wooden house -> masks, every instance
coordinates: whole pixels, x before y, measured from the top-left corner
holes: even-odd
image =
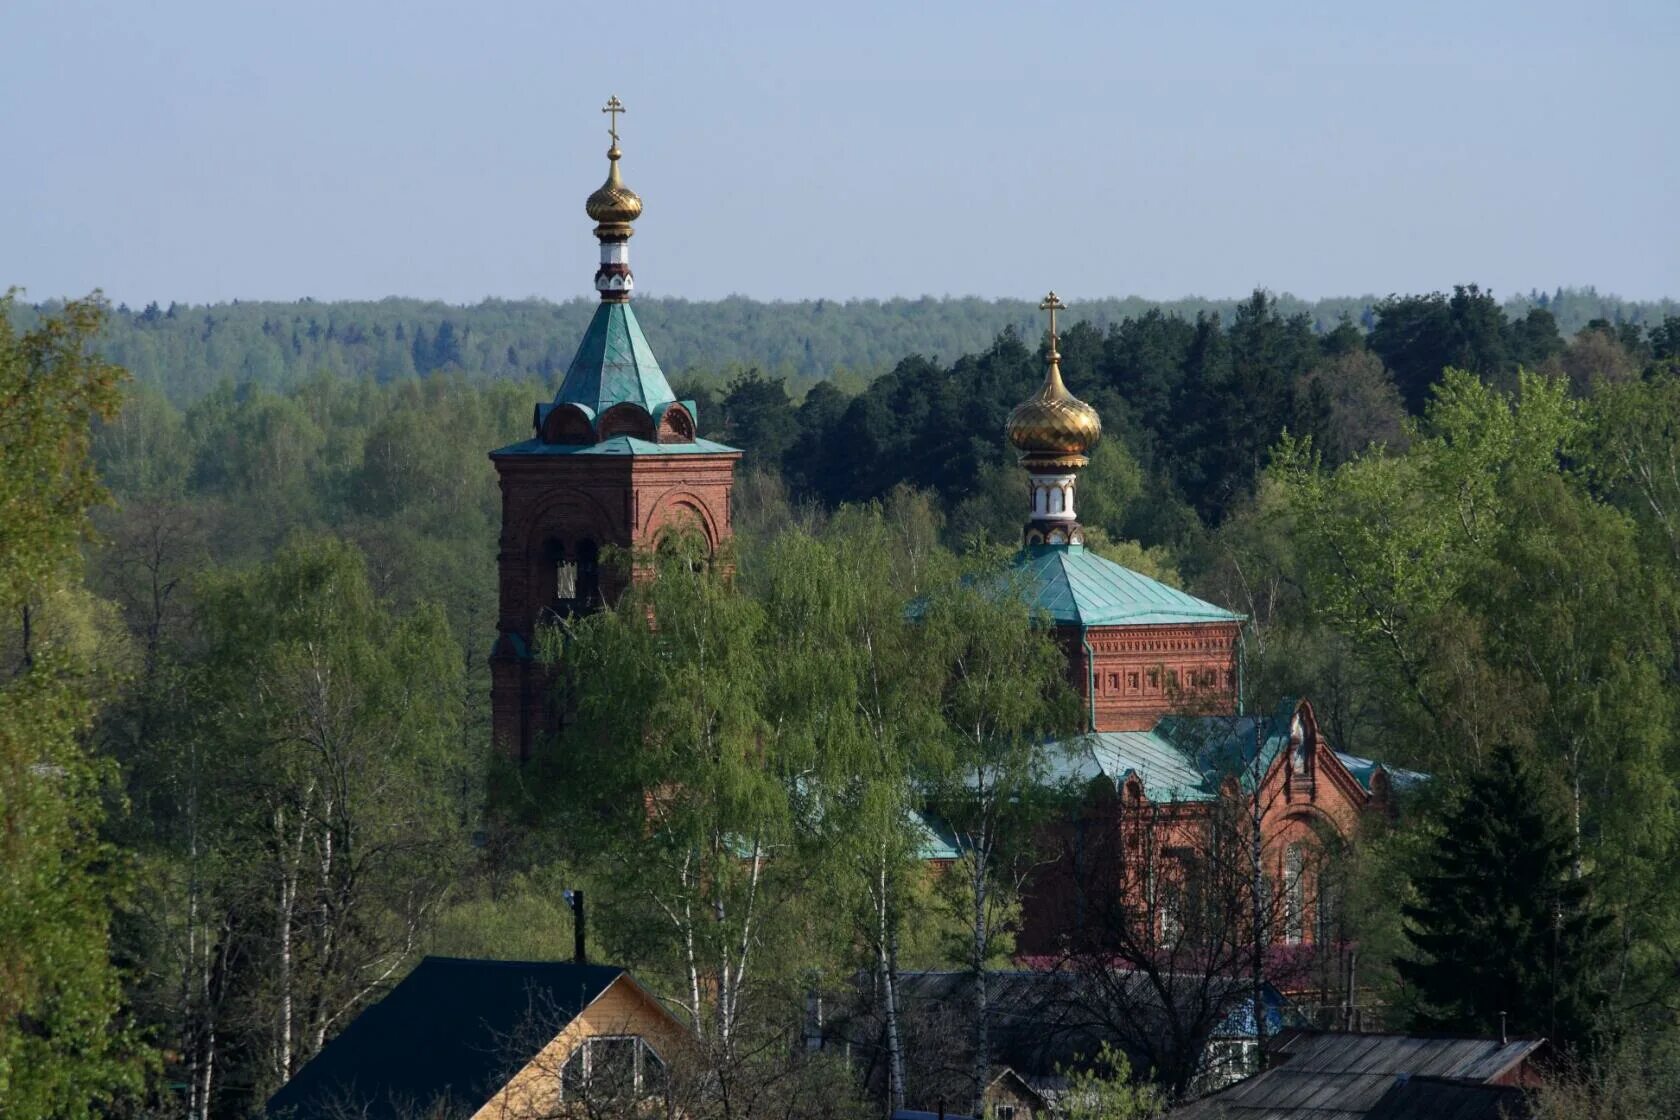
[[[612,1111],[662,1116],[671,1112],[667,1066],[687,1038],[685,1027],[623,969],[608,966],[427,957],[381,1001],[368,1008],[268,1100],[267,1115],[274,1120],[531,1120]]]

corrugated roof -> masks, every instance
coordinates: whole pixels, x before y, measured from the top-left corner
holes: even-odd
[[[625,972],[622,968],[553,962],[519,962],[427,957],[383,999],[365,1010],[268,1100],[267,1116],[305,1120],[352,1113],[364,1120],[391,1120],[426,1113],[429,1106],[446,1099],[456,1109],[474,1110]]]
[[[1030,606],[1048,613],[1055,622],[1089,626],[1128,624],[1138,625],[1207,622],[1240,622],[1243,617],[1101,557],[1077,545],[1039,545],[1024,550],[1017,555],[1014,566],[1024,583]]]
[[[1365,1120],[1525,1120],[1533,1114],[1523,1090],[1513,1086],[1483,1085],[1432,1077],[1412,1077],[1402,1081],[1397,1080],[1366,1116]]]
[[[543,456],[566,455],[601,456],[666,456],[727,453],[740,454],[739,449],[709,440],[698,438],[686,443],[658,443],[621,434],[593,444],[549,444],[533,438],[497,449],[491,456]]]
[[[1405,1103],[1389,1096],[1397,1085],[1416,1077],[1436,1077],[1463,1084],[1483,1085],[1529,1057],[1542,1043],[1538,1040],[1498,1040],[1301,1031],[1285,1035],[1271,1050],[1279,1063],[1264,1072],[1189,1105],[1173,1114],[1187,1118],[1228,1117],[1232,1120],[1267,1120],[1300,1117],[1312,1120],[1367,1120],[1385,1106],[1389,1118],[1434,1116],[1429,1112],[1393,1111]]]
[[[629,302],[604,302],[599,305],[585,333],[556,398],[556,403],[572,403],[587,406],[599,417],[611,406],[628,401],[638,404],[651,413],[654,408],[675,398]]]

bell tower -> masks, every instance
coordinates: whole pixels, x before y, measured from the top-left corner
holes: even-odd
[[[498,749],[521,761],[559,730],[559,715],[551,697],[553,673],[537,659],[537,634],[545,621],[591,611],[613,601],[623,584],[601,565],[602,551],[612,546],[638,553],[655,547],[664,533],[678,526],[699,532],[713,552],[731,533],[729,504],[739,450],[698,437],[694,402],[676,400],[630,306],[633,286],[627,247],[643,201],[622,182],[616,118],[626,109],[615,95],[602,110],[611,117],[608,179],[585,201],[601,250],[594,283],[601,299],[554,400],[534,406],[531,437],[491,452],[503,497],[498,559],[499,599],[497,637],[491,653],[493,736]]]

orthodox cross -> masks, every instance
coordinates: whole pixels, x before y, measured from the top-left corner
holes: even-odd
[[[1058,338],[1056,327],[1056,313],[1060,310],[1065,310],[1066,306],[1052,289],[1038,307],[1042,310],[1049,311],[1049,321],[1050,347],[1053,352],[1057,348]]]
[[[627,110],[616,95],[612,95],[601,111],[611,115],[611,123],[608,131],[615,147],[618,141],[618,135],[616,129],[616,123],[617,115]]]

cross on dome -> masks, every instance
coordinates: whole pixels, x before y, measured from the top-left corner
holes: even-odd
[[[1049,315],[1049,344],[1052,352],[1057,350],[1059,338],[1056,328],[1056,313],[1060,310],[1065,310],[1066,305],[1052,289],[1040,304],[1038,309],[1048,311]]]
[[[616,95],[610,95],[608,103],[600,110],[604,113],[610,114],[611,122],[609,128],[609,133],[613,144],[616,148],[619,139],[616,129],[617,115],[627,111],[624,105]]]

